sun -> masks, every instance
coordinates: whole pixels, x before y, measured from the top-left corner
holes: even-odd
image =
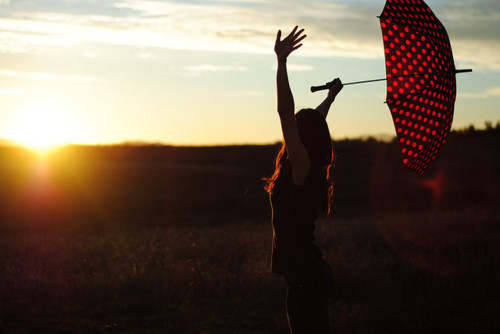
[[[17,113],[14,118],[9,128],[10,132],[9,139],[21,145],[31,149],[41,154],[45,154],[55,148],[70,143],[74,141],[78,132],[77,123],[71,120],[70,115],[62,109],[52,105],[39,105],[28,108]]]

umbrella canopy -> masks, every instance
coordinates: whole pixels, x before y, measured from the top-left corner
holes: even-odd
[[[433,160],[449,134],[452,123],[456,94],[455,67],[450,43],[446,30],[423,0],[387,0],[380,19],[385,51],[387,86],[387,103],[391,112],[401,150],[403,166],[414,170],[421,174],[425,171],[429,164]]]

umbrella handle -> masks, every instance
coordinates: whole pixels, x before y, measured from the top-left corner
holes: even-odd
[[[317,91],[330,89],[329,88],[331,87],[331,83],[327,83],[327,84],[319,86],[311,86],[310,90],[311,90],[312,94],[313,93]]]
[[[332,82],[326,83],[325,85],[317,86],[312,86],[311,88],[311,92],[314,92],[322,90],[326,90],[330,88],[333,84],[333,80]],[[380,81],[384,81],[388,79],[386,78],[380,78],[382,79],[377,79],[361,81],[353,82],[343,83],[343,86],[350,85],[365,83]]]
[[[327,90],[333,85],[333,81],[331,82],[324,84],[326,85],[316,86],[312,86],[311,88],[311,92],[314,92],[322,90]],[[383,81],[387,80],[387,78],[382,78],[378,79],[368,80],[363,81],[351,82],[347,83],[343,83],[344,86],[357,84],[374,82]],[[472,69],[456,69],[454,74],[461,73],[472,72]],[[402,77],[413,76],[417,76],[420,74],[415,74],[413,75],[409,75],[399,76]]]

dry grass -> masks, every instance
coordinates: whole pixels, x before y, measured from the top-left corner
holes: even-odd
[[[201,227],[195,226],[168,228],[136,228],[102,231],[98,234],[86,232],[44,232],[4,235],[1,240],[0,267],[2,307],[0,330],[9,333],[58,332],[201,333],[285,333],[284,288],[280,278],[268,272],[271,231],[269,224],[261,222]],[[498,260],[492,252],[497,251],[499,238],[498,213],[483,214],[483,221],[477,220],[478,212],[456,210],[433,217],[441,222],[457,224],[455,242],[429,250],[442,233],[449,233],[447,224],[442,228],[427,228],[435,222],[428,217],[406,216],[402,227],[401,216],[388,216],[382,223],[376,219],[336,219],[319,222],[317,232],[318,240],[335,273],[335,296],[332,302],[332,323],[338,333],[494,333],[498,326]],[[403,238],[407,227],[416,239]],[[480,222],[470,228],[470,219]]]

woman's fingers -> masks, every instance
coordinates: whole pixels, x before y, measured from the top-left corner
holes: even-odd
[[[293,37],[295,33],[298,28],[298,26],[295,26],[291,33],[287,36],[287,38],[291,38]]]
[[[304,29],[301,29],[300,31],[293,35],[293,38],[294,40],[300,36],[304,31]]]
[[[295,26],[291,33],[285,38],[290,40],[294,43],[299,43],[302,39],[306,37],[306,35],[302,36],[300,36],[304,31],[306,29],[302,29],[297,32],[298,26]]]
[[[300,39],[294,40],[294,44],[300,43],[303,39],[307,37],[307,35],[304,35],[299,38]]]

